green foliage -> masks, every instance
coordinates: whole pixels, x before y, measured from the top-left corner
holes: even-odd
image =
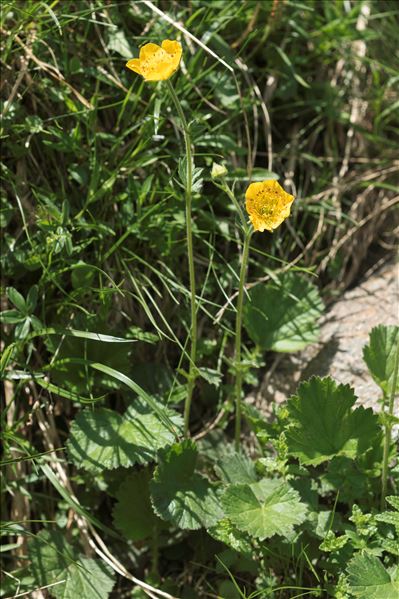
[[[393,392],[399,392],[399,377],[397,373],[399,356],[399,326],[387,326],[379,325],[370,331],[370,339],[369,344],[364,347],[363,356],[366,363],[372,376],[376,382],[381,388],[384,394],[388,396]],[[393,384],[396,385],[394,390]]]
[[[151,537],[157,527],[159,528],[162,523],[154,513],[150,499],[149,485],[150,477],[148,470],[142,470],[131,474],[123,481],[116,494],[117,502],[113,511],[113,516],[115,525],[122,533],[126,537],[134,541],[139,541]]]
[[[136,398],[123,415],[111,410],[103,408],[93,410],[87,409],[79,413],[72,425],[68,445],[69,456],[76,464],[91,472],[98,472],[104,469],[111,469],[121,466],[128,467],[136,463],[145,464],[155,459],[157,450],[171,444],[181,429],[182,425],[181,416],[169,409],[161,408],[161,412],[175,425],[175,434],[166,426],[164,421],[146,405]]]
[[[328,531],[323,541],[320,545],[320,549],[323,551],[332,553],[337,552],[347,543],[348,539],[347,535],[336,536],[332,531]]]
[[[386,501],[391,504],[395,511],[389,511],[376,515],[376,519],[382,522],[385,522],[394,525],[399,536],[399,498],[394,496],[387,496]]]
[[[195,444],[190,441],[185,441],[160,452],[159,462],[154,474],[153,480],[150,486],[152,499],[155,510],[160,517],[184,529],[197,529],[203,526],[210,527],[223,517],[223,512],[220,506],[217,487],[204,476],[195,472],[196,463],[198,454]]]
[[[287,441],[290,454],[297,456],[302,464],[311,465],[316,465],[337,456],[345,456],[353,459],[366,451],[377,437],[379,430],[376,417],[371,410],[361,407],[350,410],[357,399],[349,385],[338,385],[330,378],[323,378],[314,377],[307,382],[301,384],[298,389],[298,395],[289,400],[288,407],[291,419],[291,425],[287,432]]]
[[[328,303],[383,256],[395,237],[397,176],[392,162],[397,159],[396,49],[399,13],[395,2],[290,2],[239,0],[153,2],[165,17],[141,2],[62,2],[3,0],[0,10],[2,82],[0,139],[2,143],[0,211],[2,292],[2,470],[2,597],[42,594],[66,599],[146,596],[122,571],[134,576],[175,597],[291,597],[305,594],[341,598],[396,591],[397,532],[396,503],[392,498],[398,487],[396,445],[389,447],[388,507],[379,512],[382,451],[380,423],[368,411],[353,407],[354,394],[337,383],[311,381],[282,407],[245,404],[241,451],[232,453],[232,381],[237,280],[240,266],[240,233],[237,205],[210,181],[213,162],[226,165],[226,178],[242,208],[247,183],[274,177],[296,196],[290,219],[273,234],[255,234],[251,240],[242,349],[245,398],[256,386],[279,352],[293,352],[317,340],[323,297]],[[183,46],[183,65],[171,81],[189,122],[194,162],[193,228],[199,328],[197,374],[189,429],[195,442],[181,440],[190,340],[190,301],[183,192],[187,164],[178,118],[163,83],[147,84],[123,66],[144,43],[178,38]],[[364,355],[371,372],[385,394],[390,394],[397,327],[376,327]],[[90,553],[84,520],[96,529],[86,529],[106,559]],[[363,591],[358,572],[381,581]],[[36,588],[59,583],[37,593]]]
[[[375,520],[389,525],[387,533],[382,536],[381,543],[384,550],[398,557],[399,557],[399,498],[394,496],[389,496],[385,498],[387,503],[391,505],[394,509],[380,513],[375,516]],[[392,532],[392,528],[393,526],[393,534]]]
[[[49,592],[57,599],[75,599],[81,597],[87,599],[107,599],[114,585],[112,571],[100,560],[88,558],[76,551],[65,539],[64,533],[58,530],[47,530],[39,533],[30,543],[30,553],[32,564],[32,573],[37,586],[51,585]]]
[[[292,537],[294,525],[302,524],[306,517],[306,506],[300,502],[299,494],[287,484],[277,480],[262,479],[261,481],[251,484],[237,484],[229,486],[222,498],[222,504],[228,517],[238,529],[249,534],[254,537],[263,540],[276,534],[288,537]]]
[[[232,484],[237,483],[247,483],[251,484],[257,480],[254,463],[244,454],[240,453],[227,453],[215,466],[215,471],[223,482]]]
[[[349,587],[351,592],[357,597],[361,599],[393,599],[399,592],[399,579],[396,575],[394,579],[385,568],[377,557],[366,553],[360,554],[359,552],[350,562],[347,567]]]
[[[227,518],[221,518],[214,527],[209,528],[209,534],[219,541],[230,547],[239,553],[250,553],[252,549],[251,538],[247,533],[240,530]]]
[[[30,333],[32,328],[37,331],[43,328],[42,322],[33,314],[37,306],[38,292],[38,286],[34,285],[29,290],[26,300],[15,288],[11,287],[7,289],[7,295],[9,300],[15,307],[15,309],[6,310],[0,313],[0,322],[6,324],[16,325],[14,333],[15,339],[20,340],[25,339]]]
[[[300,350],[318,339],[318,320],[323,312],[323,303],[316,287],[302,276],[293,272],[288,272],[281,276],[278,281],[274,281],[266,285],[256,285],[250,292],[244,310],[244,322],[249,335],[253,341],[263,349],[270,349],[280,352],[292,352]]]

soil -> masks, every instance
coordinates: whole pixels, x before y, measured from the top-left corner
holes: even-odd
[[[257,393],[248,398],[250,403],[254,403],[262,412],[270,415],[272,402],[282,402],[295,392],[299,382],[313,375],[324,376],[331,375],[338,383],[349,383],[355,390],[359,403],[376,411],[380,409],[378,401],[381,397],[381,392],[369,373],[362,357],[363,346],[368,342],[369,333],[373,327],[380,324],[397,325],[399,313],[399,273],[398,264],[392,262],[385,265],[354,288],[347,291],[332,305],[321,323],[319,343],[308,347],[304,351],[289,355],[279,354],[268,370]],[[395,412],[399,415],[398,405]]]

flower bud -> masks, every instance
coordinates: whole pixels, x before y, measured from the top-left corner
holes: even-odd
[[[214,162],[212,165],[211,176],[213,178],[219,178],[224,177],[227,173],[228,172],[225,166]]]

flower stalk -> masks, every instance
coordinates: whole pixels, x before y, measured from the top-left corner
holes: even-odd
[[[215,185],[225,192],[234,204],[239,215],[244,233],[244,240],[239,279],[235,329],[235,345],[234,358],[235,380],[234,392],[235,402],[235,449],[239,452],[240,446],[242,411],[242,402],[243,366],[241,356],[242,327],[245,284],[246,280],[250,243],[254,231],[262,232],[266,230],[271,232],[280,226],[285,219],[289,216],[294,197],[286,192],[276,180],[267,180],[251,183],[245,193],[246,208],[250,221],[250,225],[246,220],[243,209],[234,194],[223,178],[227,172],[225,168],[214,163],[211,174]],[[222,179],[221,183],[215,182],[218,178]]]
[[[190,133],[188,125],[180,101],[169,79],[166,83],[173,102],[176,108],[181,124],[185,143],[186,159],[185,195],[186,211],[186,223],[187,251],[189,272],[191,311],[191,319],[190,338],[191,342],[189,371],[188,376],[187,392],[184,409],[184,433],[185,437],[189,437],[189,426],[192,398],[194,388],[197,374],[196,363],[197,341],[197,315],[196,286],[193,251],[192,216],[192,192],[193,162]]]
[[[242,397],[243,368],[241,361],[241,350],[242,328],[244,294],[247,271],[250,243],[253,231],[252,228],[247,227],[245,232],[243,249],[241,262],[239,282],[235,329],[235,350],[234,354],[235,374],[235,450],[239,451],[240,446],[242,411],[241,401]]]
[[[251,224],[248,223],[243,210],[233,192],[224,180],[219,184],[215,182],[215,185],[224,191],[232,201],[239,215],[244,235],[244,240],[241,261],[238,290],[238,295],[236,311],[235,332],[234,366],[235,374],[234,392],[235,408],[235,450],[239,451],[240,445],[242,414],[242,396],[243,368],[241,360],[242,328],[244,297],[249,255],[250,243],[254,230]]]

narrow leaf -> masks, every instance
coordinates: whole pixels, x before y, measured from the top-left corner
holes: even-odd
[[[24,297],[16,289],[12,287],[8,287],[7,290],[7,295],[9,299],[14,305],[17,309],[19,311],[23,314],[27,313],[26,303]]]

